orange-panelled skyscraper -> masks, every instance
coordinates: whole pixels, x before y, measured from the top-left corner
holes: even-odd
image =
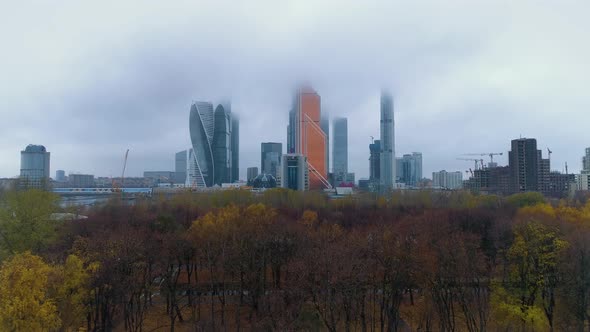
[[[328,163],[326,150],[328,141],[326,133],[322,129],[320,125],[321,117],[321,98],[311,87],[305,87],[298,90],[294,99],[293,107],[289,114],[288,136],[287,143],[287,153],[291,153],[300,154],[306,156],[309,170],[309,189],[320,189],[329,188],[330,184],[327,180],[328,171],[327,167]]]

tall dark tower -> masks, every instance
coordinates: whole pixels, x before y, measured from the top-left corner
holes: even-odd
[[[333,173],[336,175],[342,174],[345,175],[348,173],[348,139],[347,122],[347,118],[335,118],[333,121],[333,156],[332,160],[333,164]]]
[[[215,125],[214,123],[213,148],[214,166],[215,170],[214,175],[214,184],[220,185],[223,183],[231,182],[232,172],[232,156],[231,135],[232,131],[231,114],[226,110],[224,106],[220,104],[217,107],[214,114]]]
[[[232,113],[231,118],[231,123],[232,121],[231,128],[232,128],[231,135],[231,156],[232,154],[231,163],[231,182],[235,182],[239,180],[239,119],[236,113]]]
[[[381,95],[381,109],[380,132],[380,142],[381,146],[380,157],[380,178],[383,190],[390,190],[394,187],[396,179],[395,148],[394,121],[394,106],[393,97],[388,93],[384,91]]]
[[[539,179],[540,153],[537,149],[537,143],[536,139],[521,138],[512,140],[511,145],[511,151],[509,151],[509,164],[511,175],[513,191],[515,192],[536,191],[540,190],[539,185]]]

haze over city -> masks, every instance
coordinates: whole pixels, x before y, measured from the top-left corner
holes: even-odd
[[[587,13],[590,6],[587,2],[516,2],[424,1],[409,3],[378,1],[297,1],[286,4],[269,1],[166,2],[106,2],[94,3],[12,3],[0,12],[2,48],[0,90],[1,129],[0,136],[0,178],[19,175],[19,152],[29,143],[43,144],[51,153],[51,168],[107,176],[120,174],[124,151],[129,148],[128,176],[139,176],[146,170],[172,169],[175,152],[191,147],[188,124],[190,103],[197,100],[218,102],[230,98],[233,111],[240,115],[240,175],[244,179],[247,167],[259,165],[260,142],[286,142],[286,128],[295,88],[303,82],[311,84],[321,97],[323,113],[348,117],[349,169],[359,178],[367,177],[370,136],[379,137],[379,93],[384,87],[393,93],[395,100],[396,155],[418,151],[423,152],[425,176],[441,169],[466,171],[473,164],[455,159],[461,154],[477,152],[505,152],[498,162],[505,166],[511,138],[536,137],[541,150],[552,149],[552,169],[561,170],[567,161],[572,172],[579,172],[583,151],[587,145],[590,102],[585,96],[590,74]]]

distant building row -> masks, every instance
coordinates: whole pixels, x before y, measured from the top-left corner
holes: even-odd
[[[555,171],[551,171],[550,158],[543,158],[542,151],[537,148],[537,143],[536,139],[530,138],[519,138],[511,141],[511,151],[509,151],[509,165],[502,167],[491,167],[474,170],[471,178],[465,182],[465,187],[473,191],[483,192],[503,195],[531,191],[537,191],[551,197],[561,198],[566,196],[573,191],[580,189],[576,183],[576,175],[572,174],[565,174]],[[586,168],[587,157],[584,157],[583,163]]]

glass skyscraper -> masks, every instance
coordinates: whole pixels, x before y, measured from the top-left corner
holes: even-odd
[[[50,177],[50,154],[43,145],[28,145],[21,153],[20,184],[22,188],[41,189],[47,189]]]
[[[208,187],[236,181],[239,175],[238,162],[239,146],[238,129],[239,123],[237,119],[232,113],[229,105],[218,105],[214,110],[212,104],[207,102],[196,102],[191,106],[189,122],[190,134],[194,153],[189,153],[189,164],[187,178],[187,185],[195,187]]]
[[[289,121],[287,143],[287,152],[305,155],[308,168],[310,189],[322,189],[332,187],[327,179],[328,175],[327,160],[327,135],[321,127],[321,99],[317,92],[308,87],[298,90],[295,98],[293,107],[289,114]]]
[[[380,175],[381,189],[386,191],[392,189],[395,183],[396,175],[394,125],[394,108],[393,97],[386,92],[382,92],[380,105],[381,109],[380,132]]]
[[[325,163],[327,172],[329,172],[330,168],[330,117],[328,113],[327,112],[323,112],[321,113],[320,124],[320,128],[324,131],[326,138],[325,159]]]
[[[402,158],[396,158],[396,172],[398,176],[399,181],[409,186],[413,187],[417,185],[422,178],[422,154],[418,152],[414,152],[411,154],[404,154]]]
[[[231,133],[231,154],[232,158],[231,165],[231,181],[229,182],[234,182],[239,181],[239,121],[238,114],[232,113],[231,122],[232,126]],[[231,112],[231,107],[228,111]]]
[[[182,150],[184,151],[177,152],[175,155],[175,168],[174,183],[179,183],[183,184],[186,183],[187,172],[188,166],[187,168],[188,158],[188,150]]]
[[[347,122],[347,118],[335,118],[333,122],[333,172],[335,175],[340,174],[348,174],[348,141]]]
[[[261,174],[269,174],[276,178],[279,175],[281,162],[282,150],[282,143],[266,142],[268,143],[261,143]]]

